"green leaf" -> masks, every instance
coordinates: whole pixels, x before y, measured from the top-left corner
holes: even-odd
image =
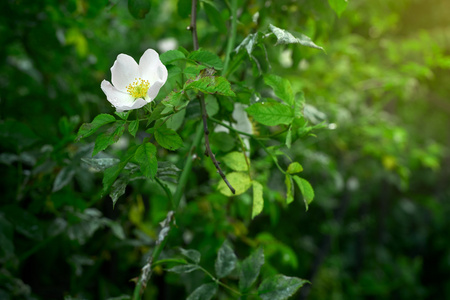
[[[253,50],[258,43],[259,39],[259,38],[263,35],[259,32],[254,34],[250,34],[236,47],[235,51],[238,52],[242,49],[245,48],[248,55],[251,55]]]
[[[115,114],[120,118],[123,120],[127,120],[131,112],[131,110],[128,111],[121,112],[117,112],[116,110]]]
[[[339,18],[341,16],[342,12],[346,9],[348,2],[348,0],[328,0],[328,2],[331,8],[335,11]]]
[[[264,264],[264,253],[262,247],[260,247],[242,262],[239,278],[239,290],[243,293],[247,292],[251,287],[256,280],[259,275],[261,266]]]
[[[154,121],[160,119],[163,111],[165,110],[166,106],[161,102],[155,107],[150,116],[150,117],[147,122],[147,126]]]
[[[185,119],[186,114],[186,110],[184,109],[183,109],[172,115],[168,118],[165,124],[167,128],[171,129],[175,131],[179,129],[182,125]]]
[[[314,196],[314,191],[310,183],[306,180],[295,175],[296,176],[293,176],[294,181],[296,182],[303,196],[304,201],[306,209],[306,212],[308,209],[308,205],[313,201],[315,194]]]
[[[220,248],[215,262],[215,270],[216,274],[219,279],[224,277],[228,275],[235,269],[237,261],[237,258],[228,241],[225,241]]]
[[[292,163],[288,166],[287,173],[292,174],[298,173],[303,171],[303,168],[298,162],[294,162]]]
[[[218,113],[220,108],[216,97],[211,95],[207,95],[207,96],[205,99],[206,110],[208,115],[208,116],[212,117]]]
[[[127,183],[128,185],[129,179],[128,177],[122,177],[118,179],[112,184],[111,189],[109,195],[111,198],[113,203],[113,207],[115,207],[115,205],[118,200],[121,196],[125,194]]]
[[[164,126],[161,126],[155,129],[155,138],[159,145],[169,150],[175,150],[183,146],[183,142],[181,138],[175,131]]]
[[[152,143],[148,142],[147,143],[141,144],[136,151],[134,157],[136,161],[137,161],[144,176],[153,179],[157,172],[158,165],[156,155],[156,147]]]
[[[213,298],[217,291],[217,287],[218,287],[216,283],[207,283],[209,284],[204,284],[195,289],[188,297],[187,300],[209,300]]]
[[[179,60],[183,59],[187,58],[186,57],[183,52],[176,50],[170,50],[166,52],[161,54],[160,57],[161,62],[165,65],[167,65]]]
[[[235,171],[248,171],[248,166],[245,158],[245,154],[241,152],[234,151],[234,152],[229,153],[221,159],[227,166]]]
[[[103,184],[103,189],[102,194],[105,195],[111,187],[121,172],[125,167],[129,161],[134,155],[134,152],[130,151],[132,152],[126,156],[124,160],[113,166],[109,168],[108,168],[104,171]]]
[[[126,238],[125,235],[125,233],[123,229],[121,224],[115,221],[105,218],[104,219],[104,224],[110,228],[112,233],[118,238],[118,239],[123,240]]]
[[[81,160],[85,163],[91,168],[98,172],[103,171],[108,168],[120,162],[120,160],[115,158],[82,158]]]
[[[286,204],[290,204],[294,200],[293,195],[293,181],[291,176],[287,174],[286,173],[285,182],[287,191],[286,196]]]
[[[308,281],[295,277],[289,277],[279,274],[278,274],[264,280],[261,284],[258,289],[258,295],[264,300],[282,300],[287,299],[293,295],[296,291],[306,283],[310,283]]]
[[[294,112],[295,118],[302,118],[303,116],[303,112],[302,110],[305,103],[305,96],[303,92],[302,91],[298,93],[297,93],[295,98],[294,105]]]
[[[197,270],[201,267],[199,265],[195,264],[184,264],[186,265],[181,265],[175,266],[169,269],[167,269],[167,271],[172,272],[179,274],[183,274],[192,272],[193,271]]]
[[[280,103],[276,102],[266,102],[264,103],[256,103],[252,105],[246,109],[247,113],[253,117],[256,121],[262,124],[269,126],[273,126],[281,124],[285,124],[287,125],[291,124],[294,118],[293,110],[289,107]]]
[[[61,189],[69,183],[73,178],[75,174],[75,170],[72,165],[71,167],[70,165],[61,169],[57,176],[56,177],[54,182],[52,191],[53,193],[60,190]]]
[[[94,156],[105,149],[112,144],[118,141],[118,140],[122,135],[124,133],[126,121],[120,120],[118,120],[105,132],[97,136],[92,156]]]
[[[211,52],[203,50],[198,50],[191,52],[187,58],[198,62],[209,67],[212,67],[217,70],[222,70],[223,68],[223,63],[221,59],[215,54]]]
[[[197,80],[189,82],[189,81],[184,85],[184,90],[195,89],[207,94],[217,94],[226,96],[235,97],[235,93],[231,90],[231,86],[228,80],[222,77],[218,76],[205,76]]]
[[[86,123],[82,124],[78,132],[76,140],[78,141],[91,135],[97,131],[100,127],[109,123],[116,121],[115,117],[111,115],[107,114],[101,114],[97,116],[96,116],[92,122],[90,123]]]
[[[321,47],[317,45],[307,36],[303,34],[299,33],[295,33],[296,37],[291,33],[283,29],[277,27],[271,24],[269,26],[270,31],[274,33],[277,38],[277,43],[274,45],[285,44],[294,44],[296,43],[305,46],[318,49],[319,49],[323,51],[325,50]]]
[[[264,206],[263,193],[263,187],[259,182],[255,181],[252,182],[253,186],[253,200],[252,215],[252,219],[256,216],[262,212]]]
[[[218,148],[220,151],[227,152],[233,149],[235,145],[235,140],[229,133],[223,132],[211,132],[210,138],[210,142],[213,146]]]
[[[203,65],[189,65],[191,66],[187,66],[183,71],[183,74],[189,79],[191,80],[199,76],[201,71],[207,69],[207,67]]]
[[[232,193],[226,184],[223,180],[220,181],[218,187],[219,192],[227,196],[234,196],[242,194],[250,188],[251,184],[251,180],[248,174],[249,173],[237,172],[231,172],[233,173],[226,174],[226,176],[229,182],[235,190],[235,194],[232,194]]]
[[[197,264],[200,262],[201,256],[200,252],[196,250],[192,249],[187,249],[179,248],[180,251],[182,255],[186,257],[192,261],[196,264]]]
[[[276,75],[268,75],[264,76],[264,82],[268,85],[272,87],[276,96],[290,105],[294,105],[294,96],[290,82],[288,80]]]
[[[130,13],[134,18],[139,19],[143,19],[149,12],[151,8],[151,0],[128,0],[128,9]]]
[[[133,122],[132,120],[128,126],[128,130],[130,134],[131,134],[134,138],[139,128],[139,120],[133,120]]]
[[[158,164],[157,177],[162,180],[176,182],[177,177],[178,179],[178,174],[181,170],[176,167],[173,163],[165,161],[159,161]]]
[[[162,104],[168,107],[174,108],[174,112],[175,110],[179,110],[185,107],[188,103],[188,101],[184,101],[183,95],[183,91],[177,92],[172,91],[162,102]]]

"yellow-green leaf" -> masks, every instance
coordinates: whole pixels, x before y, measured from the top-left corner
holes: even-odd
[[[286,175],[285,182],[287,191],[286,194],[286,204],[290,204],[294,200],[293,195],[293,191],[292,178],[290,175]]]
[[[248,166],[245,157],[244,153],[235,151],[230,153],[229,153],[221,159],[227,166],[235,171],[248,171]]]
[[[306,212],[308,209],[308,205],[313,201],[315,194],[314,196],[314,191],[310,183],[306,180],[295,175],[296,176],[293,176],[294,181],[296,182],[303,196],[304,201],[306,209]]]
[[[303,168],[298,162],[294,162],[292,163],[288,166],[287,173],[292,174],[298,173],[303,171]]]
[[[218,187],[219,192],[227,196],[233,196],[239,195],[245,192],[250,188],[251,184],[251,180],[248,174],[249,173],[239,172],[231,172],[233,173],[226,174],[226,176],[229,182],[235,190],[235,194],[233,195],[232,193],[226,184],[223,180],[220,181]]]
[[[255,181],[252,182],[253,188],[253,202],[252,215],[252,219],[256,216],[262,212],[264,206],[263,193],[263,187],[259,182]]]

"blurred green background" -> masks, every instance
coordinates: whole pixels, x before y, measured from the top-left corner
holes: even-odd
[[[241,0],[240,4],[237,43],[256,30],[265,31],[269,24],[306,34],[326,50],[326,54],[314,49],[266,44],[268,63],[262,68],[291,80],[292,86],[305,92],[307,103],[304,114],[312,123],[327,122],[328,126],[296,142],[287,152],[305,168],[304,175],[313,185],[317,197],[306,213],[300,201],[284,206],[283,178],[270,170],[263,175],[271,179],[263,213],[252,222],[249,216],[251,197],[245,194],[230,200],[219,194],[207,179],[208,173],[200,163],[196,164],[182,214],[165,255],[171,256],[170,246],[184,245],[202,252],[206,266],[213,264],[217,249],[225,236],[232,237],[239,257],[244,257],[257,245],[264,245],[266,258],[265,273],[277,272],[310,280],[313,285],[300,289],[297,299],[450,299],[450,154],[450,2],[444,0],[350,1],[339,19],[326,0],[273,1]],[[81,123],[90,121],[98,114],[115,112],[100,89],[100,81],[111,78],[109,69],[119,53],[126,53],[137,59],[149,47],[161,53],[180,45],[192,51],[191,34],[185,29],[189,24],[190,1],[152,1],[149,14],[143,19],[134,19],[124,0],[89,0],[47,1],[3,0],[0,4],[0,292],[0,299],[103,299],[131,294],[135,284],[129,280],[137,276],[169,207],[163,192],[153,182],[134,182],[113,210],[110,198],[101,196],[101,174],[92,172],[80,159],[92,153],[92,143],[73,141]],[[223,56],[227,39],[228,1],[213,1],[218,10],[213,12],[203,1],[199,10],[198,29],[200,46]],[[181,299],[202,280],[196,275],[185,277],[165,273],[160,267],[147,288],[146,299]],[[166,154],[173,161],[181,161],[185,152]],[[109,152],[118,156],[122,147],[118,145]],[[187,126],[181,135],[193,134]],[[261,50],[254,55],[258,58],[265,55]]]

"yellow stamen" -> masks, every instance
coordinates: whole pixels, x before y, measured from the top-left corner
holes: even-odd
[[[144,98],[147,96],[147,92],[150,86],[150,84],[148,80],[144,80],[140,78],[135,78],[135,81],[131,83],[126,87],[127,91],[132,97],[136,99],[139,98]]]

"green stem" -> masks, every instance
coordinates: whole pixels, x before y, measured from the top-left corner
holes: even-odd
[[[242,296],[242,294],[238,291],[221,282],[220,280],[216,278],[210,273],[205,269],[203,267],[199,266],[202,271],[207,275],[215,282],[220,285],[234,293],[240,296]]]
[[[228,40],[227,48],[226,49],[226,53],[223,71],[222,74],[226,74],[228,67],[230,59],[231,53],[233,50],[235,42],[237,29],[237,0],[231,0],[231,27],[230,36]]]
[[[231,130],[237,133],[250,137],[254,138],[255,137],[251,134],[244,132],[240,131],[225,123],[221,122],[221,121],[211,117],[208,118],[213,122]]]
[[[189,177],[191,174],[192,165],[194,153],[198,147],[200,143],[202,136],[203,127],[202,122],[199,122],[195,135],[194,140],[190,149],[182,172],[179,179],[178,183],[177,188],[173,197],[173,207],[174,211],[177,211],[179,204]]]
[[[286,173],[281,167],[278,163],[278,162],[275,156],[272,155],[272,154],[263,143],[259,140],[255,138],[255,139],[260,145],[264,150],[272,159],[279,170],[284,174],[286,174]]]
[[[198,147],[200,143],[202,137],[203,125],[201,121],[198,125],[194,139],[190,149],[181,175],[174,195],[172,198],[172,203],[174,211],[176,211],[178,207],[186,185],[191,172],[194,152]],[[152,261],[156,261],[166,244],[168,239],[167,236],[161,242],[160,244],[156,245],[152,254],[152,258],[150,262],[150,267],[152,266],[151,263]],[[134,291],[132,300],[141,300],[141,293],[143,286],[142,280],[139,280],[136,285]],[[172,227],[170,225],[170,230]]]

